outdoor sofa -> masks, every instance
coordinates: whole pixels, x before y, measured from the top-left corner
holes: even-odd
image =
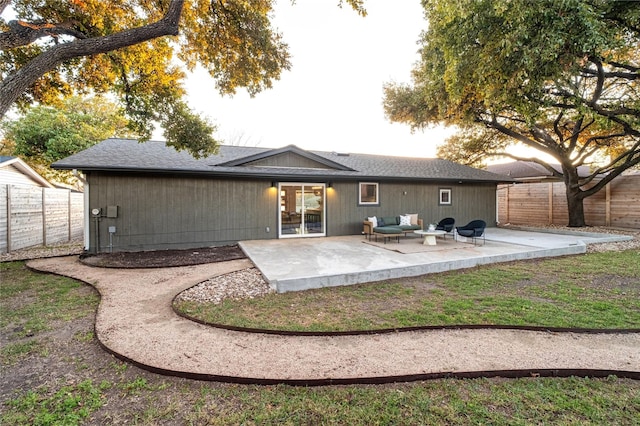
[[[418,214],[406,214],[406,215],[378,217],[375,216],[366,218],[363,223],[363,234],[369,239],[373,236],[377,239],[378,236],[382,236],[385,242],[391,238],[396,238],[399,242],[399,237],[415,231],[423,229],[423,220],[418,218]]]

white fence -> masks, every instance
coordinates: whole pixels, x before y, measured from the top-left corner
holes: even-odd
[[[66,189],[56,189],[16,185],[0,185],[0,254],[24,248],[61,243],[69,241],[82,239],[84,234],[83,214],[84,206],[83,193],[76,193]]]

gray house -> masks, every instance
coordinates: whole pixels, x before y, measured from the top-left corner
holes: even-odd
[[[445,217],[454,217],[460,226],[473,219],[484,219],[491,227],[496,221],[496,185],[510,180],[504,177],[444,160],[311,151],[292,146],[276,149],[230,146],[221,146],[217,155],[196,159],[186,152],[179,152],[159,141],[139,143],[135,140],[108,139],[86,150],[57,162],[52,166],[57,169],[77,169],[86,175],[85,204],[87,208],[87,248],[90,252],[190,248],[230,244],[241,240],[260,239],[319,237],[362,234],[364,218],[371,216],[390,216],[416,213],[427,223],[436,222]]]

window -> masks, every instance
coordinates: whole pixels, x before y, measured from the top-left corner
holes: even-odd
[[[379,205],[379,183],[364,182],[360,182],[359,187],[359,205]]]
[[[440,190],[439,188],[439,205],[450,205],[452,204],[451,195],[451,189],[446,188],[448,189],[441,188]]]

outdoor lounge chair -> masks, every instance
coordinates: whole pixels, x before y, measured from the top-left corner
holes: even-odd
[[[444,237],[445,239],[447,234],[454,236],[453,232],[452,232],[454,229],[455,219],[453,218],[448,217],[448,218],[443,219],[437,224],[435,229],[438,230],[442,230],[448,233],[443,235],[443,239]]]
[[[485,239],[484,233],[486,225],[486,222],[482,220],[473,220],[466,225],[461,227],[456,227],[457,234],[464,237],[471,238],[475,246],[477,240],[481,237],[484,245]]]

